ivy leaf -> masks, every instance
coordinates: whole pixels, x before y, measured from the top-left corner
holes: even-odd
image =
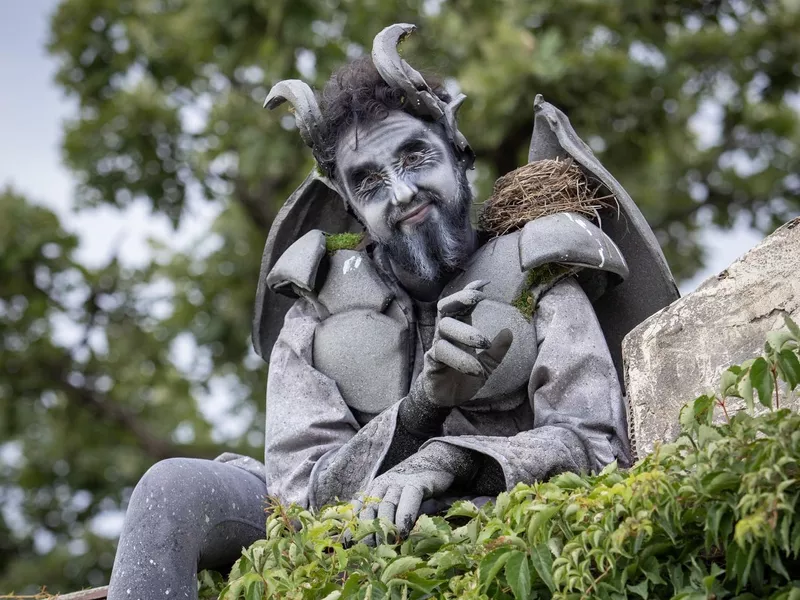
[[[537,544],[531,551],[531,561],[538,575],[552,593],[555,589],[555,587],[552,575],[552,569],[553,559],[549,548],[547,544]]]
[[[479,513],[479,509],[472,501],[462,500],[454,503],[447,513],[447,517],[456,517],[458,516],[472,518],[476,517]]]
[[[783,349],[778,356],[778,364],[788,385],[792,391],[800,382],[800,362],[796,353],[789,349]]]
[[[506,546],[494,550],[485,556],[481,561],[479,567],[479,582],[485,590],[495,578],[510,557],[511,547]]]
[[[588,488],[589,484],[577,474],[571,472],[568,472],[558,475],[550,481],[563,489],[570,490],[580,488]]]
[[[707,445],[708,443],[722,439],[722,436],[717,429],[711,426],[707,425],[701,425],[698,431],[698,441],[700,446],[703,447]]]
[[[695,420],[697,423],[709,425],[712,421],[713,413],[713,407],[715,402],[715,398],[704,394],[696,399],[693,405],[693,411]]]
[[[505,576],[514,596],[518,600],[528,600],[531,594],[531,590],[532,584],[529,564],[526,553],[519,551],[515,551],[511,553],[505,566]]]
[[[789,330],[793,336],[796,341],[800,343],[800,328],[791,318],[788,314],[784,314],[784,319],[786,326]]]
[[[264,582],[261,576],[255,572],[247,573],[237,581],[238,585],[238,593],[231,597],[238,598],[243,595],[244,600],[262,600],[264,593]]]
[[[704,491],[708,494],[713,496],[728,490],[738,489],[741,483],[741,477],[739,474],[728,472],[721,472],[713,475],[707,483],[707,485]],[[704,478],[703,482],[706,483]]]
[[[649,597],[648,593],[649,583],[647,579],[646,579],[635,585],[628,584],[627,588],[631,591],[646,599]]]
[[[773,348],[775,352],[779,352],[787,342],[791,341],[793,338],[790,332],[786,330],[780,330],[768,332],[766,336],[768,344]]]
[[[740,397],[744,399],[746,403],[747,409],[751,414],[754,409],[753,387],[749,376],[749,372],[745,372],[743,377],[741,377],[737,385],[737,389]]]
[[[550,521],[553,516],[560,510],[560,506],[556,505],[547,505],[533,516],[527,530],[527,540],[529,544],[533,544],[535,535],[543,525]]]
[[[360,573],[353,573],[348,578],[342,588],[342,599],[353,598],[357,595],[362,586],[361,586],[364,576]]]
[[[423,564],[422,560],[416,557],[410,556],[405,556],[397,559],[390,563],[384,570],[380,578],[383,583],[388,583],[390,580],[415,569]]]
[[[729,368],[720,374],[720,385],[719,387],[721,396],[725,397],[729,396],[736,395],[737,373],[732,372]]]
[[[406,575],[405,580],[409,586],[422,592],[425,594],[430,594],[438,587],[447,582],[447,579],[434,579],[427,577],[423,577],[415,572],[411,572]]]
[[[496,517],[502,519],[505,515],[505,513],[509,506],[510,502],[510,495],[506,492],[501,492],[497,497],[495,503],[495,508],[494,513]]]
[[[763,357],[759,357],[754,362],[750,370],[750,380],[753,387],[757,390],[760,403],[770,409],[772,405],[772,395],[774,391],[774,387],[771,373],[767,362]]]

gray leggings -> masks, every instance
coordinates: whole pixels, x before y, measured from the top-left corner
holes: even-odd
[[[126,516],[114,564],[108,595],[109,600],[197,599],[197,569],[229,566],[240,556],[242,548],[265,536],[265,483],[255,475],[231,464],[206,460],[177,458],[161,461],[147,471],[133,492]]]

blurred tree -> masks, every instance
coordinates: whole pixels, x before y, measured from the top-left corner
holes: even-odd
[[[372,36],[387,23],[406,21],[421,26],[405,49],[413,65],[446,75],[470,97],[461,113],[461,127],[478,154],[476,185],[483,199],[495,178],[523,163],[533,122],[532,103],[537,92],[567,113],[576,129],[638,202],[654,228],[678,279],[691,276],[704,261],[697,233],[710,221],[729,228],[740,215],[766,233],[800,209],[799,143],[800,67],[800,6],[792,1],[584,0],[381,0],[62,0],[52,19],[50,50],[61,63],[56,80],[79,102],[79,114],[65,126],[64,157],[80,182],[75,196],[78,208],[112,205],[121,208],[140,198],[179,225],[192,195],[218,204],[222,211],[207,236],[191,251],[177,254],[155,247],[153,264],[134,271],[113,260],[106,268],[89,270],[72,259],[76,240],[65,233],[53,215],[8,190],[0,198],[0,331],[3,348],[0,371],[0,590],[47,584],[52,592],[103,582],[109,573],[113,545],[98,535],[98,519],[123,506],[137,478],[155,460],[173,455],[212,456],[223,448],[259,456],[265,370],[249,348],[249,325],[261,247],[279,205],[313,166],[288,114],[270,114],[260,108],[270,86],[281,78],[300,77],[319,88],[337,64],[369,50]],[[222,436],[196,399],[215,395],[221,388],[232,404],[228,412],[251,427]]]

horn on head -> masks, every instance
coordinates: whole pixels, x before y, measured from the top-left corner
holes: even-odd
[[[264,107],[273,110],[285,102],[289,102],[293,106],[296,123],[303,141],[316,153],[321,149],[319,144],[321,129],[322,115],[313,91],[305,82],[298,80],[283,80],[274,85],[270,91],[264,103]]]
[[[416,111],[436,119],[440,118],[444,113],[442,101],[435,96],[421,74],[400,57],[397,48],[400,43],[417,28],[411,24],[394,24],[382,30],[374,39],[372,53],[372,60],[377,70],[386,83],[393,87],[401,89],[406,93],[408,99]]]
[[[466,96],[461,93],[448,104],[435,95],[420,73],[408,64],[398,53],[398,45],[417,28],[414,24],[402,23],[387,27],[377,34],[373,41],[372,58],[375,67],[385,82],[391,86],[403,90],[412,109],[417,114],[430,117],[435,120],[442,120],[449,139],[467,158],[471,164],[474,159],[474,155],[466,139],[457,128],[456,115]]]

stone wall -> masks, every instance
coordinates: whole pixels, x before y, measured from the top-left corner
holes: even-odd
[[[762,353],[766,332],[784,327],[784,313],[800,323],[800,217],[783,226],[715,277],[709,278],[697,289],[646,320],[629,333],[623,342],[631,440],[639,458],[652,451],[656,441],[671,441],[678,434],[678,418],[681,407],[699,395],[716,389],[720,373],[731,364],[737,364]],[[742,403],[728,404],[728,410],[742,410]],[[793,398],[794,408],[799,410],[798,399]]]

